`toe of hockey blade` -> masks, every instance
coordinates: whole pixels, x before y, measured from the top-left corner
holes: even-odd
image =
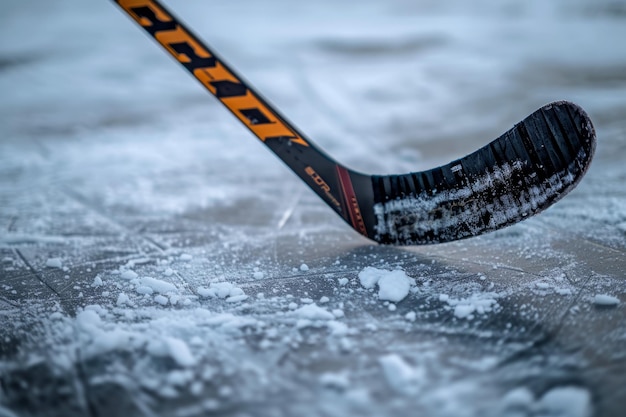
[[[547,105],[539,109],[489,144],[473,153],[446,165],[426,171],[411,174],[373,177],[374,196],[375,240],[385,244],[411,245],[446,242],[471,237],[516,223],[545,209],[561,198],[577,185],[589,167],[595,148],[595,130],[587,114],[578,106],[569,102],[562,101]]]

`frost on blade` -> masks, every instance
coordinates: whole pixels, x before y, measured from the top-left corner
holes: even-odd
[[[538,183],[535,178],[529,178],[528,182],[536,181],[534,185],[518,186],[514,185],[514,179],[522,177],[527,169],[522,161],[515,161],[492,169],[477,177],[467,181],[463,187],[457,189],[436,191],[433,195],[425,190],[416,196],[409,196],[374,205],[376,219],[376,239],[382,242],[400,244],[420,244],[450,241],[474,236],[515,223],[541,211],[560,198],[575,185],[579,178],[571,174],[568,168]],[[577,161],[585,158],[585,152],[581,149]]]
[[[595,149],[595,131],[586,113],[577,105],[567,102],[555,102],[536,111],[500,137],[475,152],[449,164],[427,171],[395,176],[374,176],[372,184],[376,202],[373,207],[374,217],[374,238],[381,243],[402,244],[421,244],[445,242],[474,236],[513,224],[545,209],[569,192],[582,178],[588,168]]]

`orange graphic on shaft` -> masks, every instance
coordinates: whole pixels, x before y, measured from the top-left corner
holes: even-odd
[[[222,63],[203,45],[171,16],[151,0],[118,0],[119,5],[143,27],[174,57],[184,66],[243,123],[263,142],[269,139],[288,138],[290,142],[303,146],[310,146],[307,142],[295,132],[272,110]]]

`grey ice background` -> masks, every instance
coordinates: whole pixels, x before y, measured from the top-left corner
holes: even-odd
[[[416,414],[436,416],[511,415],[621,415],[626,398],[626,328],[624,324],[626,225],[626,44],[626,4],[622,1],[403,1],[237,2],[169,1],[170,7],[322,148],[352,168],[374,173],[399,173],[433,167],[477,149],[546,102],[563,98],[577,102],[589,112],[598,132],[598,152],[589,173],[577,189],[545,213],[506,230],[458,243],[402,249],[376,246],[355,234],[109,1],[27,1],[0,4],[0,328],[0,415],[289,415],[322,416]],[[403,270],[416,281],[412,292],[393,309],[359,284],[357,274],[368,266]],[[441,293],[462,300],[493,300],[498,307],[468,320],[458,318]],[[200,296],[199,289],[219,281],[241,288],[249,299],[234,303]],[[311,299],[327,311],[342,310],[344,318],[302,322],[289,305],[305,306]],[[173,284],[165,305],[136,291],[146,276]],[[592,301],[597,294],[615,296],[621,304],[603,308]],[[402,359],[395,375],[385,374],[385,357]],[[136,280],[121,278],[126,270],[137,273]],[[45,266],[57,258],[63,268]],[[120,292],[130,299],[118,305]]]

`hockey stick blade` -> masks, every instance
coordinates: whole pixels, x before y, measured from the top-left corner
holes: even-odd
[[[586,113],[575,104],[563,101],[547,105],[536,111],[494,141],[473,153],[446,165],[425,171],[399,175],[368,175],[350,170],[331,158],[301,133],[240,76],[156,0],[113,0],[187,70],[338,214],[360,234],[383,244],[412,245],[447,242],[475,236],[516,223],[547,208],[575,187],[587,171],[595,149],[595,131]]]
[[[472,154],[443,166],[422,172],[396,176],[374,177],[375,197],[376,237],[379,242],[399,244],[419,244],[451,241],[474,236],[513,224],[540,212],[559,200],[577,185],[589,167],[595,148],[595,133],[592,123],[584,111],[575,104],[562,101],[547,105],[536,111],[498,138]]]

